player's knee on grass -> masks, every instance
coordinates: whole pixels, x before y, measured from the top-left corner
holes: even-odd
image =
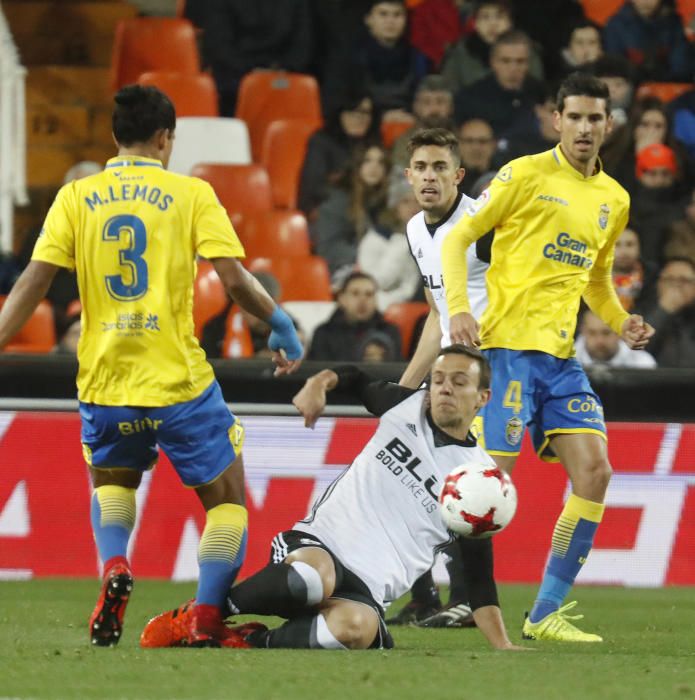
[[[314,605],[326,600],[332,595],[336,587],[336,569],[333,559],[325,550],[318,547],[304,547],[290,553],[283,562],[292,566],[295,575],[302,578],[307,587],[307,599],[313,601],[309,604]],[[321,598],[316,601],[317,591],[317,581],[321,588]]]
[[[367,605],[351,601],[334,599],[328,602],[322,612],[329,630],[342,645],[349,649],[369,649],[379,631],[379,624],[377,613]]]

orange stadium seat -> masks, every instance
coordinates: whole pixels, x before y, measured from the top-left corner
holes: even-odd
[[[278,280],[282,288],[281,301],[331,301],[333,297],[331,289],[329,271],[325,259],[319,256],[289,258],[265,257],[249,259],[247,263],[248,269],[252,272],[264,271],[272,273]]]
[[[222,347],[222,357],[227,358],[246,358],[254,356],[253,344],[250,331],[238,307],[233,306],[230,310],[227,316],[225,328],[225,334]]]
[[[47,300],[42,300],[21,330],[13,337],[5,348],[5,352],[28,353],[47,353],[51,351],[56,343],[54,317],[52,305]],[[0,296],[0,309],[4,304],[6,297]]]
[[[204,325],[211,319],[223,311],[229,302],[228,298],[223,285],[216,272],[212,263],[206,260],[197,260],[197,272],[194,284],[194,299],[193,304],[194,332],[200,340]]]
[[[581,0],[585,15],[591,20],[597,24],[602,26],[606,23],[608,19],[616,13],[624,3],[624,0]]]
[[[318,84],[314,76],[278,71],[255,71],[245,75],[241,81],[235,117],[245,120],[249,129],[253,159],[257,162],[261,159],[264,134],[270,123],[279,119],[302,119],[311,123],[322,124],[322,117]]]
[[[675,99],[684,93],[695,88],[694,83],[658,82],[645,82],[640,85],[637,91],[637,97],[640,99],[646,97],[655,97],[666,103]]]
[[[297,205],[299,182],[306,153],[307,142],[310,136],[321,126],[320,122],[316,122],[297,119],[281,119],[270,122],[263,138],[261,162],[268,172],[270,178],[274,206],[280,208],[294,209]]]
[[[695,0],[676,0],[677,9],[681,17],[683,24],[687,27],[695,16]]]
[[[273,211],[251,213],[243,217],[242,240],[248,258],[261,257],[305,257],[310,255],[310,241],[307,220],[301,212],[284,210],[273,210]]]
[[[414,119],[400,119],[398,120],[394,120],[382,121],[380,128],[381,139],[385,148],[391,148],[397,139],[404,133],[414,126]]]
[[[234,223],[243,226],[243,216],[255,212],[268,211],[272,209],[271,187],[267,172],[261,165],[254,164],[248,165],[233,165],[209,163],[202,163],[193,167],[191,175],[203,179],[210,183],[215,191],[220,202],[225,208]]]
[[[187,19],[160,17],[139,17],[120,21],[116,28],[112,52],[111,75],[112,89],[117,90],[127,84],[135,83],[141,74],[149,71],[162,70],[173,71],[191,75],[200,73],[200,60],[193,26]]]
[[[137,82],[142,85],[155,86],[165,93],[173,102],[177,117],[215,117],[219,116],[217,89],[211,76],[203,73],[191,75],[168,71],[150,71],[140,75]]]
[[[389,305],[384,314],[384,318],[398,327],[401,335],[402,356],[407,358],[412,340],[415,324],[421,317],[429,312],[430,306],[425,302],[403,302]]]

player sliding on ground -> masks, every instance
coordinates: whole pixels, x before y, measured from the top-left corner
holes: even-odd
[[[534,446],[543,460],[562,462],[572,483],[572,492],[557,522],[552,539],[552,551],[538,596],[522,631],[525,638],[583,642],[600,642],[602,637],[578,630],[567,613],[575,604],[562,605],[589,553],[604,510],[603,502],[611,474],[602,406],[574,355],[573,340],[580,298],[633,348],[644,348],[654,331],[641,317],[624,312],[613,287],[611,273],[616,240],[628,222],[629,196],[617,182],[603,172],[597,153],[612,124],[607,86],[591,76],[575,73],[563,82],[558,94],[555,124],[561,142],[550,151],[518,159],[505,166],[443,242],[442,259],[452,341],[482,347],[492,366],[492,399],[482,412],[484,444],[501,468],[510,471],[518,455],[525,426],[530,424]],[[495,232],[490,267],[487,274],[489,303],[479,326],[471,312],[467,283],[467,253],[472,243],[494,228]]]
[[[102,647],[116,644],[121,638],[124,614],[134,581],[126,553],[136,514],[135,494],[143,473],[157,462],[157,444],[165,451],[184,484],[194,488],[208,515],[199,548],[200,578],[187,636],[189,645],[218,645],[223,626],[220,608],[245,556],[247,515],[244,505],[243,426],[227,407],[209,364],[193,333],[192,304],[196,254],[211,259],[228,294],[244,309],[270,323],[276,373],[292,372],[301,363],[302,349],[291,321],[236,259],[245,254],[225,212],[208,183],[165,171],[172,150],[176,118],[172,102],[153,87],[128,86],[116,94],[112,125],[119,156],[109,160],[103,172],[63,186],[50,210],[28,266],[12,290],[0,314],[0,349],[20,330],[46,292],[60,267],[76,271],[82,305],[78,379],[83,449],[93,480],[91,519],[96,545],[104,570],[101,592],[89,622],[91,642]]]
[[[438,496],[447,475],[457,464],[472,463],[494,466],[494,462],[478,445],[468,429],[477,412],[489,399],[490,367],[478,351],[457,345],[442,349],[431,369],[431,388],[415,390],[369,378],[353,366],[325,370],[309,378],[293,402],[311,428],[324,410],[327,392],[337,388],[355,394],[369,411],[381,417],[375,434],[354,461],[315,502],[309,517],[273,538],[270,564],[229,591],[228,615],[245,614],[277,615],[288,619],[284,625],[270,630],[257,623],[230,628],[222,646],[238,647],[340,649],[388,648],[394,644],[384,622],[383,605],[408,592],[414,581],[431,567],[437,551],[452,541],[439,513]],[[491,540],[459,539],[475,623],[495,649],[519,649],[507,637],[493,577]],[[191,608],[188,604],[150,620],[140,641],[143,647],[184,646]]]

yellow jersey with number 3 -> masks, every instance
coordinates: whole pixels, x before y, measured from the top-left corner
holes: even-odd
[[[206,258],[244,257],[244,250],[225,211],[210,185],[202,180],[167,172],[160,161],[142,157],[120,156],[109,160],[102,173],[69,183],[60,190],[48,214],[31,259],[47,262],[76,271],[82,306],[82,327],[78,350],[79,368],[77,382],[80,401],[105,405],[165,406],[190,400],[202,393],[215,377],[195,336],[192,310],[196,254]]]
[[[594,312],[618,332],[628,315],[623,309],[614,290],[611,274],[616,240],[626,225],[629,213],[629,195],[617,182],[601,170],[586,178],[568,163],[558,145],[552,150],[512,161],[500,170],[489,186],[445,239],[442,253],[444,281],[450,315],[470,310],[466,292],[466,251],[469,245],[491,229],[495,230],[490,266],[486,278],[489,302],[480,322],[482,347],[541,351],[563,359],[574,355],[573,340],[579,303],[582,295]]]

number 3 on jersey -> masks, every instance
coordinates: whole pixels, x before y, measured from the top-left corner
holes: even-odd
[[[148,286],[148,267],[143,257],[147,244],[147,235],[145,225],[139,217],[132,215],[117,215],[108,220],[103,229],[102,238],[105,242],[120,243],[122,247],[118,250],[120,267],[125,268],[124,274],[109,275],[104,278],[108,292],[112,297],[121,301],[131,301],[141,298],[146,294]]]
[[[522,385],[520,381],[516,380],[512,380],[508,383],[503,400],[503,406],[506,408],[512,408],[515,414],[520,413],[523,406],[522,399]]]

